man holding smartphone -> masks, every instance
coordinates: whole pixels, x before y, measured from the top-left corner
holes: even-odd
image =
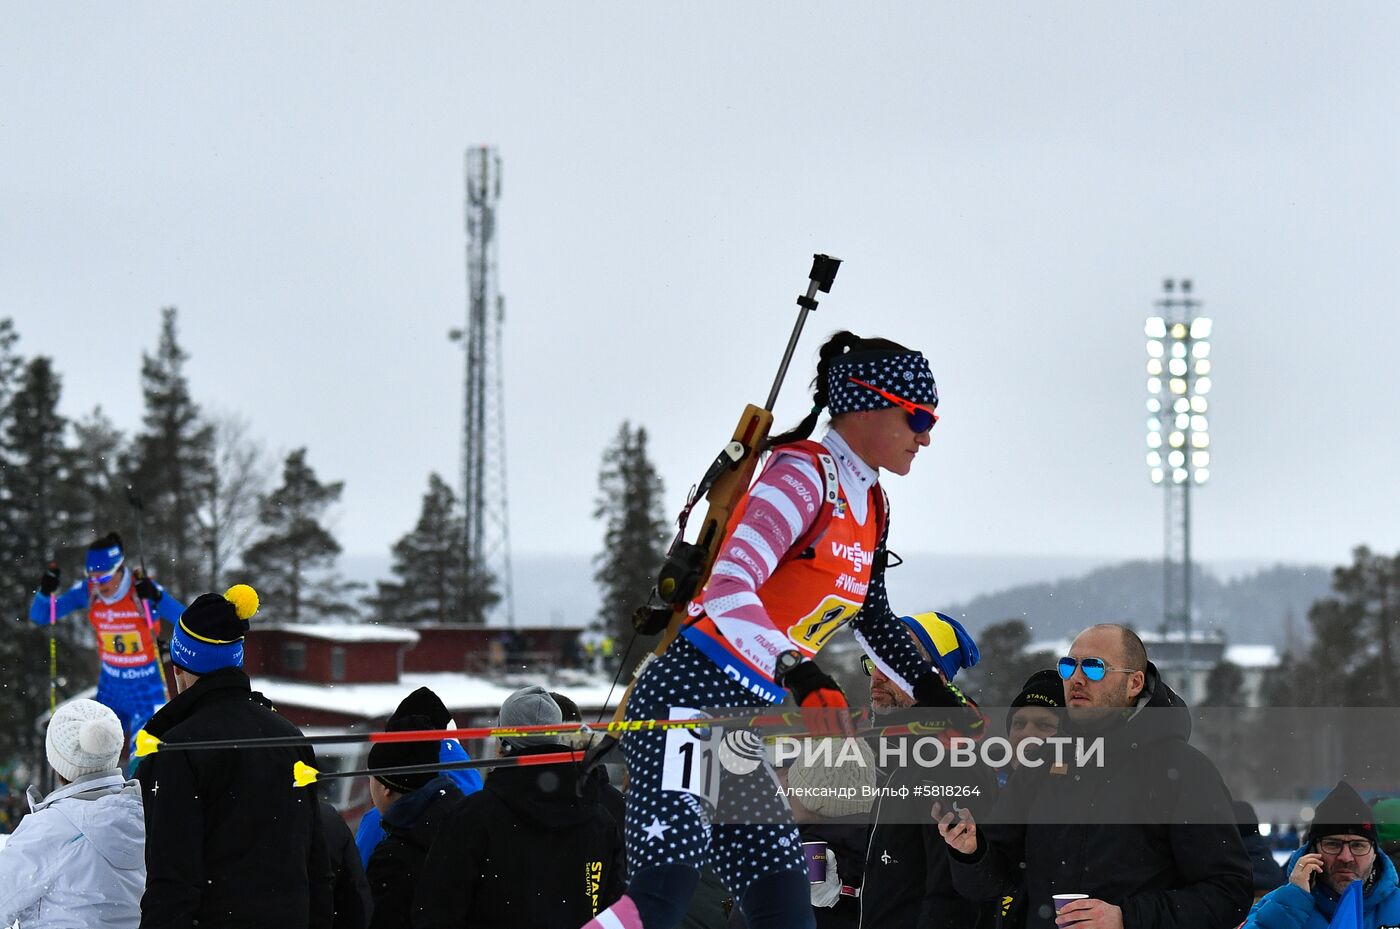
[[[1400,924],[1400,881],[1388,857],[1378,853],[1375,814],[1348,783],[1342,780],[1318,806],[1304,846],[1294,853],[1286,867],[1290,882],[1259,899],[1244,926],[1262,929],[1299,929],[1328,926],[1337,910],[1339,900],[1353,882],[1362,881],[1363,927],[1373,929]]]

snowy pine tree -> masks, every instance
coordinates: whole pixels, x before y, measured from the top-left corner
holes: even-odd
[[[646,602],[666,553],[668,523],[663,512],[663,484],[647,454],[647,434],[644,427],[632,428],[629,422],[623,422],[612,445],[603,454],[594,517],[604,520],[604,548],[595,558],[595,579],[603,594],[598,619],[619,642],[619,650],[632,639],[632,613]],[[627,663],[634,666],[649,646],[645,641],[633,647]]]
[[[0,431],[0,456],[5,464],[0,489],[0,535],[4,540],[6,563],[14,567],[0,579],[0,598],[10,625],[0,659],[6,669],[6,698],[0,701],[0,746],[12,739],[34,751],[39,744],[32,724],[49,706],[48,630],[34,625],[28,620],[29,605],[46,562],[72,541],[72,451],[65,446],[66,420],[57,412],[61,386],[48,358],[36,357],[23,366],[18,378],[4,388],[8,398]],[[88,639],[81,624],[66,623],[54,630],[59,650],[59,668],[63,679],[60,697],[90,684],[94,678],[91,655],[81,654]]]
[[[344,482],[322,484],[306,461],[305,447],[291,452],[285,460],[280,486],[260,499],[259,518],[264,535],[242,553],[243,568],[236,580],[256,587],[270,618],[294,622],[355,614],[354,590],[361,585],[344,582],[333,569],[342,548],[321,522],[327,510],[340,499]]]
[[[200,592],[207,578],[196,513],[210,478],[210,457],[213,433],[191,396],[183,365],[190,358],[178,341],[176,307],[163,308],[159,341],[155,355],[142,355],[141,379],[145,401],[144,430],[133,442],[128,470],[130,482],[145,504],[144,553],[149,570],[179,597],[189,600]]]
[[[484,622],[484,612],[500,598],[490,579],[470,571],[465,554],[465,521],[458,499],[450,486],[437,473],[432,473],[415,528],[398,540],[393,547],[392,571],[398,579],[396,583],[379,583],[379,613],[385,620],[407,622]]]

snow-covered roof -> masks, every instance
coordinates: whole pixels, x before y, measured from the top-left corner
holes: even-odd
[[[314,638],[348,642],[390,642],[417,643],[421,637],[418,632],[408,629],[364,623],[360,624],[337,623],[333,624],[316,624],[280,622],[263,625],[259,629],[288,632]]]
[[[1277,667],[1280,663],[1280,655],[1274,646],[1266,644],[1241,644],[1228,646],[1225,651],[1225,659],[1230,662],[1243,668],[1270,668]]]
[[[452,711],[468,713],[496,713],[505,699],[518,688],[535,683],[570,697],[580,707],[599,708],[607,698],[611,680],[593,676],[551,679],[545,674],[498,681],[460,673],[404,673],[398,682],[384,683],[317,684],[274,678],[257,677],[252,684],[276,705],[314,709],[372,718],[389,716],[404,697],[420,686],[430,687]],[[620,685],[613,690],[609,705],[615,705],[625,688]]]

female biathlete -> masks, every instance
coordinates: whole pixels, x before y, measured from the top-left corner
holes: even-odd
[[[821,347],[811,412],[795,429],[769,440],[772,455],[733,515],[706,589],[690,607],[690,621],[667,651],[644,669],[627,705],[626,719],[693,717],[703,709],[781,702],[789,691],[802,708],[846,708],[839,685],[812,660],[824,643],[847,623],[880,670],[922,706],[963,707],[968,703],[915,649],[907,627],[892,613],[884,588],[888,506],[878,479],[881,470],[905,476],[936,421],[937,387],[924,355],[890,341],[837,332]],[[702,751],[705,729],[631,732],[621,741],[629,772],[626,837],[630,878],[626,894],[586,925],[585,929],[670,929],[681,921],[703,865],[710,866],[734,894],[752,929],[797,929],[814,925],[798,832],[766,766],[719,770],[725,751]],[[830,413],[831,427],[819,443],[808,440],[823,409]]]

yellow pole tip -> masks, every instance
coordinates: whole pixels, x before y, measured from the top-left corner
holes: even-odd
[[[293,773],[294,775],[294,786],[299,787],[305,787],[316,782],[319,774],[318,770],[298,760],[294,765]]]
[[[135,745],[136,749],[135,753],[137,757],[144,757],[159,751],[161,743],[160,739],[148,733],[146,730],[142,729],[136,734]]]

